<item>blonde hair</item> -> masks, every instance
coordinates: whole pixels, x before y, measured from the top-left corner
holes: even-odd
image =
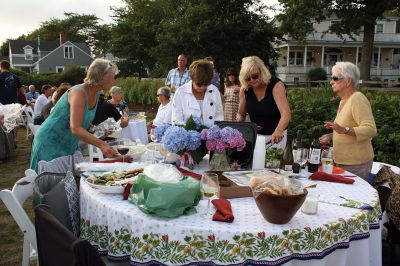
[[[249,74],[255,66],[259,69],[260,73],[259,74],[259,79],[263,82],[261,83],[267,84],[269,83],[271,78],[271,74],[269,70],[267,68],[262,60],[257,56],[250,56],[248,57],[244,57],[242,60],[241,68],[239,76],[240,83],[241,85],[241,89],[247,90],[249,87],[248,81],[247,83],[246,79],[248,78]]]
[[[102,81],[105,75],[111,71],[113,71],[115,76],[119,71],[117,66],[110,61],[105,59],[100,59],[98,58],[93,61],[89,67],[85,78],[84,81],[86,83],[93,86],[101,86]]]

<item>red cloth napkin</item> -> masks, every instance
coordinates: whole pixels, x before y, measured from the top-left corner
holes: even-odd
[[[310,177],[310,179],[315,180],[325,181],[332,182],[341,183],[350,184],[354,183],[354,179],[346,178],[340,175],[330,174],[328,174],[324,172],[318,172],[320,171],[313,173]]]
[[[201,175],[193,172],[191,172],[182,168],[178,167],[177,168],[183,175],[192,177],[198,180],[200,180],[201,179]]]
[[[123,200],[127,200],[130,193],[130,192],[132,185],[131,183],[127,183],[124,189],[123,196]]]
[[[109,163],[122,162],[126,162],[128,163],[133,161],[132,157],[128,156],[125,156],[123,160],[122,156],[118,156],[120,157],[113,158],[97,161],[97,163]]]
[[[218,198],[220,199],[216,199],[212,200],[213,205],[217,208],[217,210],[213,216],[213,220],[216,221],[225,222],[229,222],[229,223],[233,222],[234,218],[232,211],[230,202],[227,200],[223,198]]]

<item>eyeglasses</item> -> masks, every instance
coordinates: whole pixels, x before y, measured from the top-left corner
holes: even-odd
[[[343,77],[332,76],[331,79],[336,82],[336,81],[341,80],[342,80],[345,78]]]
[[[246,80],[248,83],[251,79],[254,80],[254,81],[259,79],[259,74],[255,74],[257,75],[253,75],[247,78],[246,79]]]

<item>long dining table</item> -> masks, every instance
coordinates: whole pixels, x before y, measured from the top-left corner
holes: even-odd
[[[321,196],[317,214],[309,215],[299,210],[287,224],[279,225],[270,223],[263,218],[252,197],[230,199],[235,220],[231,223],[218,222],[205,218],[201,215],[207,206],[207,200],[201,200],[197,207],[197,213],[173,218],[164,218],[143,213],[133,204],[123,199],[122,194],[106,194],[94,189],[85,182],[80,182],[81,232],[81,237],[87,239],[112,261],[125,261],[131,265],[303,265],[311,266],[316,265],[353,265],[378,266],[382,264],[380,219],[381,213],[377,191],[361,178],[355,176],[355,181],[352,185],[346,184],[316,181],[317,187],[312,189]],[[343,199],[360,202],[372,208],[357,208],[355,204],[343,204]],[[297,179],[305,185],[311,182],[307,179]]]

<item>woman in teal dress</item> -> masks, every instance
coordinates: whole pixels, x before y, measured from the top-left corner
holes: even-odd
[[[78,142],[80,140],[98,147],[106,157],[115,157],[119,154],[105,142],[97,138],[87,131],[87,130],[93,119],[96,111],[99,93],[101,90],[108,90],[115,84],[115,76],[118,72],[118,68],[108,60],[101,59],[97,59],[92,62],[83,83],[72,87],[62,96],[55,106],[50,115],[40,127],[35,135],[32,148],[30,168],[37,171],[39,160],[49,161],[62,156],[72,155],[75,151],[79,149]]]

